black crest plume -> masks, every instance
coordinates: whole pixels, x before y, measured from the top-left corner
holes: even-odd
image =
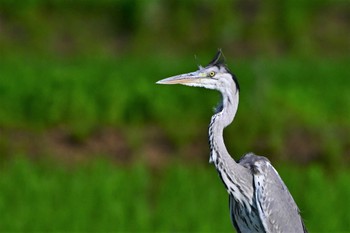
[[[225,65],[225,58],[223,54],[221,49],[218,49],[218,50],[215,56],[212,60],[207,66],[207,67],[210,66],[216,66]]]

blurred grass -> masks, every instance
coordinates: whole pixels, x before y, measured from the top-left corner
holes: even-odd
[[[127,168],[112,165],[107,161],[100,160],[67,168],[66,166],[44,162],[32,162],[27,159],[18,157],[2,165],[0,172],[0,211],[1,215],[0,232],[32,232],[44,231],[48,232],[67,231],[102,232],[117,231],[188,232],[231,232],[232,228],[229,218],[227,203],[227,195],[213,167],[188,165],[188,166],[175,165],[156,171],[152,171],[140,164],[135,164]],[[350,231],[349,214],[344,202],[350,194],[350,174],[344,170],[339,170],[336,175],[331,175],[325,170],[317,166],[312,166],[308,169],[291,166],[285,167],[281,165],[278,169],[298,204],[310,232],[329,232]]]
[[[92,166],[83,166],[72,170],[52,164],[34,164],[23,158],[14,161],[1,170],[0,187],[1,192],[0,197],[2,218],[0,225],[0,232],[13,232],[23,231],[27,232],[40,231],[50,232],[55,231],[96,231],[131,230],[135,227],[147,228],[148,221],[147,187],[149,180],[149,175],[143,168],[123,169],[117,169],[105,162],[96,164]]]
[[[155,86],[155,81],[168,76],[196,69],[192,58],[185,59],[157,57],[150,58],[138,57],[127,57],[119,58],[107,57],[60,59],[37,57],[4,56],[0,65],[0,128],[19,128],[39,130],[64,126],[77,138],[82,140],[99,127],[108,126],[126,129],[136,125],[154,124],[163,129],[176,147],[187,144],[206,129],[212,110],[219,98],[217,92],[180,86]],[[348,92],[350,71],[347,67],[349,60],[345,58],[333,59],[314,59],[285,57],[283,58],[258,58],[247,60],[242,59],[238,60],[228,58],[228,65],[238,77],[241,86],[240,107],[234,124],[226,131],[228,136],[234,140],[227,145],[239,154],[247,153],[247,148],[257,148],[257,143],[261,152],[274,155],[291,153],[285,150],[293,135],[288,135],[296,131],[295,137],[305,141],[310,140],[321,142],[319,151],[313,152],[326,163],[332,165],[338,164],[345,155],[349,147],[350,109],[350,92]],[[179,130],[176,122],[181,122],[185,130]],[[201,61],[209,60],[210,56],[202,55]]]
[[[150,58],[146,60],[134,58],[88,58],[65,60],[38,58],[3,57],[0,66],[0,74],[2,78],[0,84],[0,126],[48,127],[59,124],[65,123],[72,127],[78,123],[83,129],[91,125],[102,124],[122,125],[128,123],[151,121],[178,117],[182,117],[184,111],[195,118],[201,118],[210,112],[210,107],[218,101],[217,96],[213,91],[205,91],[197,89],[182,87],[168,87],[155,85],[155,81],[167,76],[196,69],[193,59],[172,60],[168,61],[163,58]],[[237,75],[241,86],[241,115],[245,115],[253,106],[261,118],[283,112],[287,115],[294,114],[299,118],[295,121],[302,121],[313,126],[318,126],[327,123],[349,126],[350,106],[350,95],[347,90],[350,83],[349,78],[350,72],[347,66],[349,59],[328,60],[316,59],[303,59],[290,57],[272,59],[264,58],[248,60],[228,61],[229,65]],[[186,105],[180,104],[186,99]],[[198,97],[200,102],[208,104],[198,104]]]

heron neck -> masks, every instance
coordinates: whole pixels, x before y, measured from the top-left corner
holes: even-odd
[[[231,156],[230,156],[224,143],[223,132],[224,128],[228,126],[233,120],[237,111],[239,99],[238,91],[237,93],[230,93],[228,94],[222,94],[222,101],[217,110],[217,113],[212,116],[210,125],[209,126],[209,140],[211,153],[210,158],[210,162],[212,162],[216,165],[222,160],[232,160]]]

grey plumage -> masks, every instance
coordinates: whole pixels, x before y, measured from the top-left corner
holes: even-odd
[[[237,162],[230,156],[225,146],[223,136],[223,130],[232,122],[237,111],[239,99],[239,85],[236,76],[232,74],[225,64],[221,50],[219,50],[213,60],[205,67],[200,66],[198,71],[175,76],[158,81],[159,84],[181,84],[189,86],[203,87],[220,91],[222,95],[222,100],[216,109],[216,113],[212,116],[209,128],[209,134],[210,156],[209,161],[215,165],[216,169],[226,188],[229,195],[229,205],[231,220],[237,231],[241,233],[252,232],[269,232],[273,233],[278,232],[307,232],[301,217],[297,206],[286,186],[267,158],[248,153]]]

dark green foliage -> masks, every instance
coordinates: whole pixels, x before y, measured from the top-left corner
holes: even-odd
[[[348,15],[350,11],[348,0],[309,0],[298,2],[291,0],[268,0],[259,2],[239,0],[231,1],[176,1],[110,0],[80,0],[76,1],[58,0],[26,0],[20,1],[0,0],[0,15],[4,16],[1,21],[4,29],[0,35],[0,47],[10,53],[17,51],[29,51],[37,53],[53,53],[61,55],[80,54],[115,54],[135,52],[140,53],[156,53],[160,51],[184,52],[189,50],[202,51],[209,48],[214,49],[221,47],[244,54],[276,54],[287,53],[307,55],[311,54],[342,55],[347,54],[350,48],[349,39],[350,35]]]

